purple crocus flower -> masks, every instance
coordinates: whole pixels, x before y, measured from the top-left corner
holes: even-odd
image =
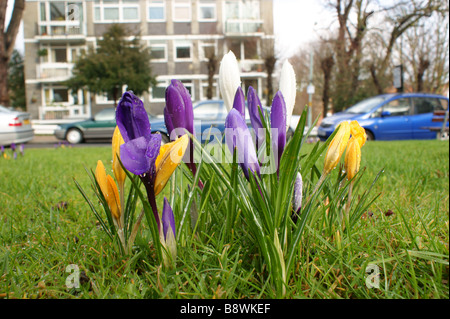
[[[0,151],[3,156],[5,148],[3,147],[5,146],[1,145],[0,150]]]
[[[164,238],[167,242],[168,236],[167,238],[169,229],[172,231],[174,237],[176,237],[175,222],[174,215],[169,203],[166,197],[164,197],[164,202],[162,216],[162,221]]]
[[[237,149],[238,155],[238,162],[242,168],[248,181],[249,175],[248,171],[249,169],[254,173],[260,174],[260,168],[257,157],[256,151],[253,144],[252,137],[244,119],[239,112],[239,111],[233,108],[230,111],[225,121],[225,137],[226,143],[231,153],[233,154],[234,150]]]
[[[164,116],[165,124],[171,140],[173,140],[185,134],[184,129],[193,135],[194,135],[194,125],[193,120],[194,118],[191,97],[188,91],[181,81],[173,79],[170,85],[166,88],[165,95],[166,105],[164,109]],[[190,139],[188,147],[189,151],[185,156],[184,161],[195,177],[196,172],[196,165],[194,162],[194,148],[193,141]],[[199,179],[199,187],[203,189],[203,183]],[[176,133],[171,134],[175,130]]]
[[[257,144],[256,148],[258,149],[260,145],[262,145],[265,139],[264,131],[261,130],[264,128],[259,112],[259,108],[263,106],[262,105],[258,96],[256,92],[253,87],[249,86],[247,94],[247,100],[250,119],[253,129],[254,129],[257,140],[256,139]],[[261,110],[263,115],[264,120],[264,113],[262,109]]]
[[[191,99],[189,92],[182,83],[181,81],[173,79],[168,87],[167,87],[165,92],[166,106],[164,110],[164,114],[165,124],[170,136],[173,130],[174,129],[185,129],[192,134],[194,134],[193,115],[193,111]],[[184,131],[177,131],[177,136],[171,136],[171,140],[175,140],[178,136],[184,135]]]
[[[272,143],[273,151],[277,152],[278,158],[278,169],[279,167],[282,153],[283,153],[286,142],[286,105],[281,91],[278,91],[275,95],[273,99],[270,116],[271,120],[272,138]]]
[[[10,146],[11,150],[14,152],[16,149],[16,147],[15,143],[12,143]]]
[[[21,144],[19,147],[19,149],[21,156],[24,156],[24,144]]]
[[[158,227],[160,227],[160,221],[157,209],[154,188],[154,182],[156,174],[155,169],[155,162],[160,150],[161,142],[161,134],[151,134],[151,129],[149,120],[142,101],[130,91],[124,93],[118,104],[116,111],[116,122],[124,141],[120,148],[121,161],[126,169],[134,174],[139,176],[145,186],[150,205],[151,205]]]
[[[241,87],[239,86],[236,91],[235,98],[234,96],[233,108],[235,109],[241,114],[242,118],[245,118],[245,96],[243,91]]]

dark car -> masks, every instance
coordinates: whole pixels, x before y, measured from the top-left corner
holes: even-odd
[[[433,122],[433,112],[441,110],[448,110],[449,98],[439,95],[419,93],[397,93],[380,95],[364,100],[345,110],[323,119],[317,131],[319,138],[323,141],[327,139],[341,122],[346,121],[357,120],[362,127],[366,130],[367,140],[395,140],[418,139],[435,139],[437,130],[429,129],[442,126],[442,122]]]
[[[105,108],[95,115],[93,118],[83,121],[65,124],[61,124],[54,132],[55,137],[62,140],[67,140],[69,143],[74,144],[80,143],[87,140],[92,140],[96,139],[101,140],[111,139],[113,135],[116,126],[115,113],[115,108]],[[157,132],[156,131],[152,125],[152,132]],[[149,115],[149,119],[151,120],[154,118]],[[165,132],[165,127],[162,127],[164,134]],[[155,128],[159,127],[155,125]]]

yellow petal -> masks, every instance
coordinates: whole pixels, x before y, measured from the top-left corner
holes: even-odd
[[[97,165],[95,172],[95,177],[97,181],[104,196],[105,197],[107,196],[108,192],[108,188],[106,175],[105,168],[101,160],[98,160]]]
[[[325,157],[324,167],[323,174],[328,174],[331,170],[335,168],[339,161],[347,145],[350,135],[350,124],[346,121],[340,124],[338,131],[335,135],[328,148]]]
[[[112,156],[113,162],[112,167],[114,175],[119,185],[119,186],[123,186],[126,176],[126,174],[123,169],[118,160],[117,155],[120,159],[120,145],[124,144],[124,141],[119,129],[118,130],[118,126],[116,126],[113,136],[112,141]]]
[[[347,179],[350,180],[356,175],[360,168],[361,154],[360,144],[359,143],[358,138],[354,137],[352,137],[349,142],[348,144],[346,153],[345,158],[345,164],[344,162],[346,173],[347,171]]]
[[[362,147],[365,143],[367,138],[364,127],[363,129],[356,120],[354,120],[350,122],[351,135],[357,139],[360,147]]]
[[[108,205],[112,214],[116,220],[119,220],[121,214],[120,207],[120,200],[117,186],[116,185],[113,178],[109,175],[107,175],[108,194],[106,200],[107,198]]]
[[[187,133],[173,142],[161,146],[159,154],[155,162],[155,166],[156,174],[154,188],[155,192],[155,196],[159,194],[162,190],[166,184],[172,174],[178,165],[180,164],[185,152],[188,145],[189,139]]]

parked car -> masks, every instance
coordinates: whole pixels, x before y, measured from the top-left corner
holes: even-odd
[[[0,106],[0,145],[4,146],[14,144],[25,143],[33,139],[34,135],[34,131],[31,125],[31,118],[29,113],[16,111],[11,110],[3,106]]]
[[[417,93],[397,93],[380,95],[364,100],[345,110],[323,119],[318,129],[318,136],[323,141],[327,139],[341,122],[346,121],[357,120],[366,131],[368,140],[395,140],[418,139],[436,139],[436,131],[430,130],[430,127],[442,127],[442,122],[433,122],[432,120],[434,111],[443,110],[448,110],[449,98],[440,95]]]
[[[105,108],[99,112],[92,118],[87,120],[64,124],[58,126],[54,133],[55,137],[62,140],[66,140],[72,144],[77,144],[87,140],[92,140],[99,139],[104,140],[112,138],[116,125],[115,112],[115,108]],[[150,114],[148,119],[151,119]]]

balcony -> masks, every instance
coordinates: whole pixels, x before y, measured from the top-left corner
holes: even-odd
[[[263,29],[263,20],[249,19],[227,19],[225,22],[225,35],[228,37],[236,37],[259,36],[263,35],[262,27]]]
[[[40,82],[44,83],[55,82],[59,82],[68,80],[72,74],[73,63],[43,63],[38,65],[37,66],[37,78]]]
[[[84,28],[83,24],[79,21],[42,21],[37,24],[38,35],[35,37],[42,42],[61,43],[82,43],[86,41],[86,37]]]
[[[240,72],[243,73],[258,73],[263,72],[264,68],[264,62],[263,60],[259,60],[253,59],[255,60],[240,60],[239,63]]]

